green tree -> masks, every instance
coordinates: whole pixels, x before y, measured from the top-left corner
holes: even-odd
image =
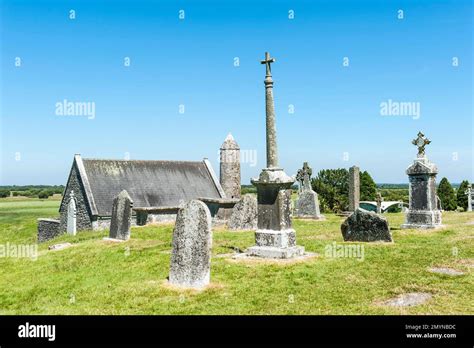
[[[5,198],[10,196],[10,194],[9,190],[0,190],[0,198]]]
[[[465,210],[467,210],[468,206],[468,197],[465,193],[468,187],[469,183],[467,180],[463,180],[460,185],[457,191],[456,192],[457,205]]]
[[[376,198],[376,188],[377,188],[376,184],[370,175],[367,171],[365,171],[360,173],[360,200],[363,201],[374,201]]]
[[[438,189],[438,195],[440,199],[441,203],[442,209],[447,211],[451,210],[455,210],[457,206],[457,204],[455,192],[452,186],[449,182],[447,178],[443,177],[439,184]]]
[[[336,212],[346,210],[348,203],[348,171],[345,169],[326,169],[318,172],[317,176],[312,179],[312,187],[314,191],[318,193],[320,202],[321,210],[326,211],[331,211]]]

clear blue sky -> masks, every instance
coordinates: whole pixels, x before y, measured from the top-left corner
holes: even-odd
[[[354,164],[371,173],[376,182],[407,183],[405,170],[417,153],[411,141],[421,129],[432,141],[426,153],[439,167],[439,179],[444,175],[452,182],[473,178],[472,1],[466,1],[225,1],[20,1],[2,0],[1,5],[1,152],[0,185],[64,184],[75,153],[98,158],[123,158],[128,151],[131,159],[157,159],[198,160],[209,157],[218,173],[217,151],[229,131],[233,133],[242,150],[257,152],[257,164],[242,163],[242,183],[246,184],[265,167],[264,68],[259,62],[268,50],[278,61],[272,65],[280,163],[288,174],[293,174],[307,160],[315,172],[324,168],[347,168]],[[419,119],[408,116],[380,116],[380,103],[388,100],[420,103],[421,115]],[[56,103],[65,99],[76,102],[95,102],[95,119],[79,116],[59,116],[55,114]],[[124,67],[124,57],[131,57],[131,66]],[[399,8],[404,11],[404,20],[397,19]],[[180,9],[185,10],[185,20],[178,19]],[[76,20],[69,19],[70,9],[75,10]],[[15,67],[15,57],[21,57],[21,67]],[[240,67],[234,67],[234,57],[240,57]],[[343,57],[349,57],[349,67],[343,67]],[[288,104],[294,105],[294,114],[288,113]],[[184,114],[179,113],[179,104],[186,106]],[[294,10],[294,19],[288,19],[289,10]],[[453,57],[457,57],[459,66],[452,66]],[[342,160],[344,152],[348,153],[349,161]]]

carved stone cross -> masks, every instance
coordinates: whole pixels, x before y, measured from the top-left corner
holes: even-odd
[[[427,138],[425,136],[422,132],[419,132],[417,138],[412,141],[412,144],[418,147],[418,157],[424,157],[425,155],[425,146],[431,143],[431,141]]]
[[[312,190],[311,185],[310,178],[312,174],[312,169],[309,167],[308,162],[304,162],[303,167],[303,168],[298,170],[296,177],[297,180],[300,184],[300,191],[308,191]]]
[[[265,60],[263,60],[262,59],[261,64],[266,64],[266,76],[271,76],[271,68],[270,64],[274,62],[275,62],[275,60],[274,58],[270,58],[270,56],[269,52],[265,52]]]

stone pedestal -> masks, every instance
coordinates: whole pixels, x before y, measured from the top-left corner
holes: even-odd
[[[438,172],[436,165],[430,162],[426,156],[423,155],[418,157],[410,167],[405,171],[409,177],[409,209],[406,218],[406,222],[400,228],[413,228],[426,229],[441,227],[441,212],[437,207],[436,184],[436,175]]]
[[[256,245],[247,250],[247,255],[268,258],[279,258],[284,259],[304,255],[304,247],[296,246],[296,234],[292,226],[290,211],[291,197],[291,186],[295,180],[285,174],[283,170],[278,168],[267,168],[262,170],[259,178],[251,181],[257,188],[258,216],[257,229],[255,235]]]

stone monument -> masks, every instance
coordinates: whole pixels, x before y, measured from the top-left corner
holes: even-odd
[[[257,200],[254,194],[245,194],[241,199],[232,209],[232,213],[230,217],[228,225],[229,229],[234,230],[255,230],[257,227]]]
[[[376,210],[377,214],[381,214],[382,212],[382,203],[384,199],[383,198],[380,192],[377,192],[376,195],[376,202],[377,206]]]
[[[240,199],[241,195],[241,179],[240,156],[240,147],[234,139],[232,135],[229,133],[222,145],[220,149],[220,183],[228,199],[229,198]]]
[[[175,227],[173,232],[172,251],[169,278],[169,283],[173,285],[188,288],[202,288],[208,285],[210,281],[211,247],[212,245],[211,214],[206,204],[198,200],[191,200],[184,205],[178,212]]]
[[[323,220],[324,216],[320,212],[318,196],[316,192],[312,190],[311,183],[310,179],[312,174],[312,170],[309,166],[307,162],[304,161],[303,168],[298,170],[296,178],[300,185],[299,193],[298,198],[295,205],[295,217],[302,218],[307,218],[319,220]]]
[[[130,236],[132,213],[133,202],[126,190],[122,190],[119,195],[116,196],[113,201],[112,212],[110,227],[109,238],[113,239],[124,240],[128,240]]]
[[[468,203],[467,210],[468,212],[472,212],[472,186],[473,185],[469,184],[467,190],[465,192],[468,198]]]
[[[438,170],[435,164],[429,161],[425,153],[425,148],[431,141],[426,138],[423,133],[419,132],[417,138],[411,142],[418,147],[418,152],[417,157],[412,165],[407,168],[406,173],[409,177],[409,209],[406,216],[406,222],[400,227],[405,228],[423,228],[421,229],[435,228],[441,226],[441,212],[438,208],[437,204],[436,185],[436,176]]]
[[[77,219],[76,212],[77,214],[76,205],[76,201],[73,190],[71,190],[68,204],[67,209],[67,233],[72,235],[76,235],[77,231]]]
[[[256,245],[246,250],[249,256],[284,259],[304,255],[304,248],[296,245],[296,231],[292,228],[291,213],[291,186],[295,181],[285,173],[283,169],[279,167],[278,162],[273,90],[273,83],[270,64],[276,61],[266,51],[265,58],[261,63],[266,65],[265,89],[266,111],[266,147],[267,167],[262,170],[259,177],[251,180],[252,184],[257,187],[258,215],[257,229],[255,235]]]
[[[359,209],[360,193],[360,171],[359,167],[355,166],[352,166],[349,170],[349,209],[347,209],[351,212],[354,212],[358,207]]]

